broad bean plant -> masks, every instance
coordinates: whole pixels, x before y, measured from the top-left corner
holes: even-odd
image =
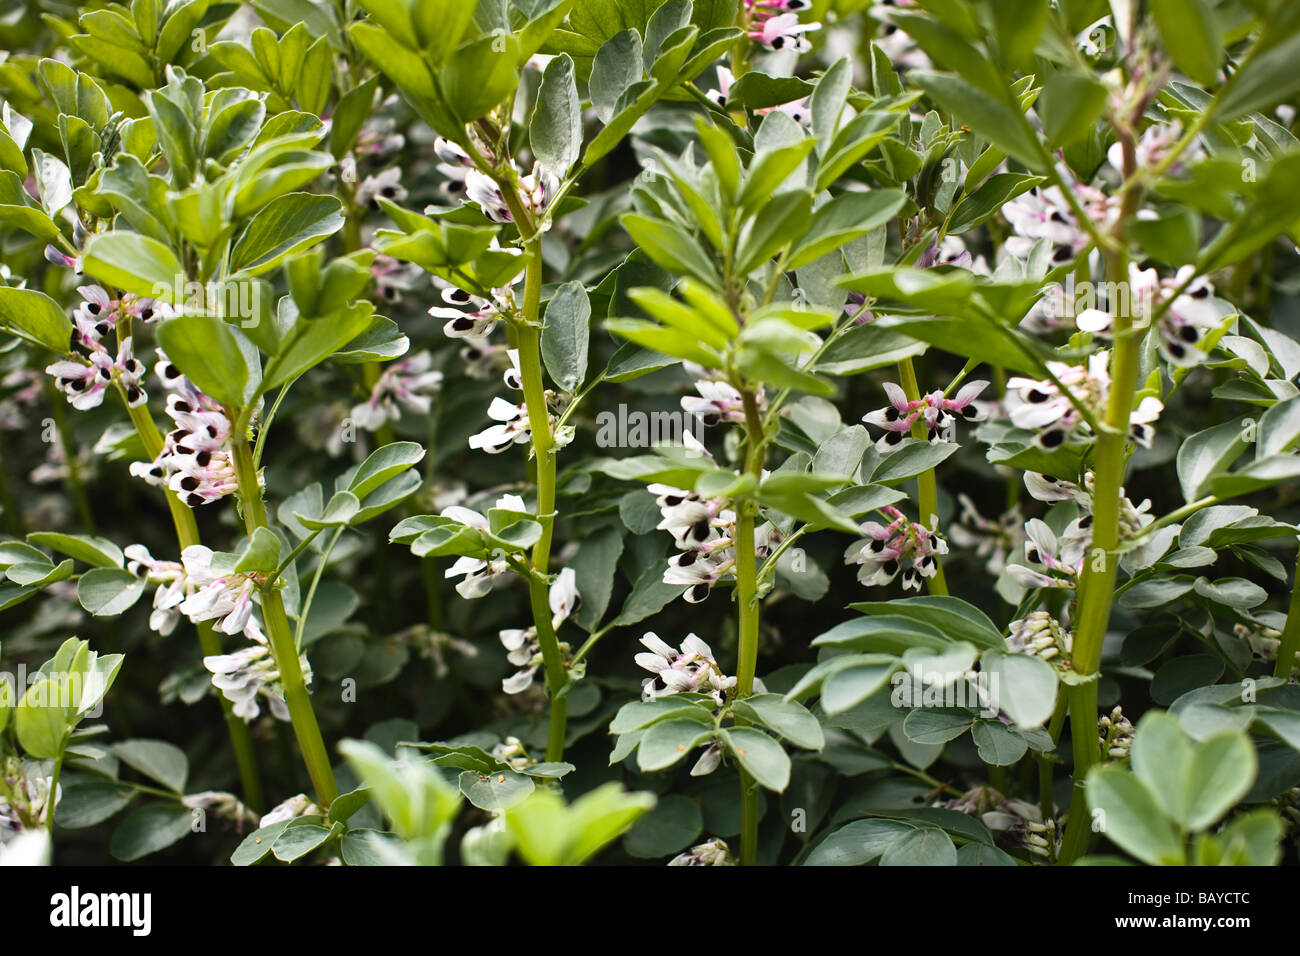
[[[558,0],[35,1],[0,20],[0,632],[0,862],[454,864],[887,865],[1270,864],[1295,860],[1300,823],[1300,600],[1295,585],[1300,483],[1300,145],[1295,134],[1300,7],[1288,0]]]

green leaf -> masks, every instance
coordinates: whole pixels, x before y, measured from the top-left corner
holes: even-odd
[[[910,71],[907,82],[922,89],[936,102],[954,116],[955,121],[969,125],[982,136],[1033,171],[1042,171],[1043,163],[1041,148],[1031,127],[1020,110],[993,96],[957,75],[924,71]]]
[[[364,500],[368,494],[399,474],[422,461],[425,455],[425,449],[416,442],[403,441],[388,444],[371,453],[358,469],[346,488],[360,500]]]
[[[594,59],[589,84],[590,97],[598,119],[607,125],[619,110],[621,101],[625,103],[625,93],[643,78],[641,36],[634,30],[625,30],[612,37],[601,46]]]
[[[36,290],[11,288],[0,286],[0,327],[60,354],[69,351],[72,332],[72,325],[63,309],[50,297]]]
[[[712,736],[712,730],[689,717],[656,722],[644,732],[637,753],[638,767],[643,771],[650,772],[664,769],[676,763],[685,757],[697,746]]]
[[[951,839],[946,832],[936,827],[928,826],[912,830],[909,834],[894,842],[885,850],[880,860],[880,866],[955,866],[957,862],[957,851]]]
[[[342,228],[344,221],[342,205],[337,198],[298,192],[280,196],[261,209],[241,234],[230,254],[230,270],[258,276],[272,269],[289,256],[313,246]]]
[[[135,233],[116,231],[91,237],[83,254],[83,269],[86,274],[111,287],[168,302],[174,301],[176,289],[184,287],[188,277],[172,249],[155,239]]]
[[[581,154],[582,140],[582,123],[581,106],[574,79],[573,61],[566,53],[550,60],[545,69],[529,129],[529,141],[532,152],[544,165],[562,179]]]
[[[933,442],[911,439],[903,442],[877,466],[871,476],[871,483],[890,487],[906,481],[921,473],[934,468],[953,454],[958,446],[951,442]]]
[[[1178,68],[1198,83],[1208,86],[1216,82],[1224,53],[1221,31],[1212,4],[1206,0],[1150,0],[1149,8],[1159,30],[1165,48]]]
[[[121,568],[124,563],[124,554],[110,539],[91,535],[73,535],[54,532],[33,532],[27,536],[28,543],[46,547],[98,568]]]
[[[1105,814],[1097,821],[1103,834],[1129,854],[1150,865],[1183,865],[1186,854],[1183,838],[1171,820],[1166,816],[1145,784],[1133,774],[1114,765],[1093,768],[1088,774],[1086,795],[1089,807]]]
[[[1200,743],[1191,761],[1189,777],[1190,792],[1187,803],[1187,827],[1194,832],[1207,828],[1216,822],[1244,797],[1254,782],[1257,771],[1257,760],[1251,740],[1243,733],[1236,731],[1216,735]]]
[[[738,761],[743,769],[758,783],[767,789],[779,792],[784,791],[789,782],[791,767],[790,759],[780,744],[767,735],[753,728],[735,727],[722,730],[722,737],[729,751]],[[642,750],[646,746],[643,739]]]
[[[880,691],[887,686],[898,667],[896,659],[880,662],[849,663],[834,670],[826,676],[821,688],[821,704],[828,714],[837,714],[849,710]]]
[[[270,854],[275,841],[288,827],[291,821],[283,820],[258,829],[248,834],[231,855],[230,862],[236,866],[249,866],[259,862]]]
[[[283,862],[293,862],[323,845],[331,837],[332,832],[329,828],[315,824],[303,824],[286,828],[274,841],[271,848],[272,855]]]
[[[460,790],[473,805],[489,812],[501,811],[517,805],[534,792],[536,785],[530,777],[508,769],[501,769],[485,774],[467,770],[461,773],[459,780]]]
[[[62,755],[70,729],[68,715],[70,707],[75,707],[75,702],[69,700],[69,681],[57,681],[47,678],[38,680],[29,686],[19,702],[15,716],[15,727],[18,741],[29,756],[40,759],[55,759]]]
[[[541,339],[542,356],[551,379],[561,390],[573,394],[579,390],[586,378],[590,332],[591,305],[585,288],[580,281],[570,281],[557,288],[546,308]]]
[[[153,804],[138,808],[130,813],[115,830],[109,842],[109,852],[114,858],[123,862],[130,862],[166,848],[192,833],[193,815],[192,810],[177,804]]]
[[[877,189],[865,193],[855,192],[843,193],[815,210],[811,228],[796,245],[786,264],[786,268],[797,269],[812,262],[821,256],[884,225],[896,215],[906,198],[900,190]]]
[[[134,605],[144,593],[147,582],[125,570],[114,568],[95,568],[84,573],[78,582],[77,589],[78,600],[85,609],[95,616],[110,616],[119,615]]]
[[[1185,827],[1188,822],[1188,812],[1191,794],[1189,785],[1193,756],[1192,744],[1176,718],[1160,711],[1148,711],[1140,720],[1130,752],[1132,770],[1157,799],[1165,814]]]
[[[965,641],[982,648],[1004,649],[1003,632],[994,625],[982,611],[965,601],[950,596],[923,596],[882,602],[862,602],[849,605],[851,609],[870,615],[899,615],[930,625],[954,641]]]
[[[645,859],[657,859],[677,852],[689,846],[700,834],[703,828],[703,818],[700,808],[693,799],[680,795],[672,795],[661,798],[655,808],[637,821],[624,837],[623,847],[632,856]]]
[[[1273,22],[1265,25],[1263,36],[1255,42],[1258,48],[1225,83],[1215,101],[1211,115],[1216,122],[1222,123],[1248,113],[1263,109],[1291,98],[1300,90],[1300,72],[1295,71],[1295,64],[1300,56],[1300,33],[1294,20],[1286,21],[1287,16],[1294,17],[1295,11],[1287,4],[1278,4]],[[1277,19],[1285,21],[1285,27],[1276,23]]]
[[[913,826],[895,820],[872,818],[853,821],[833,831],[812,850],[802,862],[803,866],[859,866],[877,859],[895,843],[916,831]]]
[[[111,750],[120,760],[152,780],[161,783],[169,789],[180,794],[184,794],[189,770],[188,758],[181,749],[165,741],[145,739],[133,739],[114,744]]]
[[[1259,422],[1255,453],[1256,459],[1260,460],[1292,450],[1296,444],[1300,442],[1300,397],[1280,402],[1265,412]]]
[[[694,276],[711,288],[716,282],[717,278],[713,262],[698,241],[678,225],[664,220],[630,213],[621,217],[620,221],[633,240],[655,263],[672,272],[684,272]]]
[[[231,328],[222,320],[211,316],[183,315],[161,324],[156,332],[159,343],[172,363],[201,390],[223,404],[238,407],[244,404],[251,372],[245,353]]]
[[[1000,210],[1005,203],[1046,181],[1044,177],[1013,173],[1001,173],[991,177],[972,193],[963,197],[954,208],[948,222],[948,235],[958,235],[980,225]]]
[[[247,548],[240,557],[234,569],[236,573],[246,574],[254,572],[267,573],[274,572],[279,566],[281,547],[281,542],[278,536],[267,527],[259,527],[254,531]]]
[[[872,323],[855,327],[835,337],[816,364],[817,371],[832,375],[850,375],[895,364],[902,359],[918,355],[925,351],[926,345],[912,337],[885,329]]]
[[[975,722],[971,730],[972,740],[976,746],[980,759],[993,766],[1011,766],[1024,756],[1028,748],[1026,740],[997,721],[981,720]]]
[[[1248,448],[1248,443],[1245,439],[1247,432],[1242,421],[1238,420],[1211,427],[1189,437],[1179,447],[1176,460],[1177,475],[1185,500],[1190,502],[1208,493],[1214,478],[1226,472],[1229,468]]]
[[[777,694],[759,694],[736,702],[732,710],[740,716],[766,727],[797,746],[820,751],[825,742],[820,723],[806,708]]]
[[[981,657],[981,672],[997,682],[990,689],[998,706],[1020,726],[1026,728],[1038,727],[1052,716],[1056,703],[1058,684],[1055,671],[1050,664],[1036,657],[1020,654],[1002,654],[991,649]]]

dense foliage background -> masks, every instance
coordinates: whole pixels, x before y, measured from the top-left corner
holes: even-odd
[[[1123,855],[1144,862],[1294,863],[1300,771],[1294,583],[1300,432],[1295,108],[1300,12],[1285,0],[921,0],[874,6],[850,0],[523,0],[30,3],[0,17],[0,639],[4,671],[115,675],[100,717],[89,697],[58,714],[1,697],[0,843],[47,826],[50,776],[63,786],[53,831],[55,862],[439,861],[1029,864]],[[901,698],[899,675],[944,674],[932,698]],[[283,639],[296,639],[311,693],[295,699]],[[994,680],[995,702],[952,696]],[[688,675],[644,687],[648,667]]]

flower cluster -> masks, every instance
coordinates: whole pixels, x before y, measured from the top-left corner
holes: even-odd
[[[443,373],[432,369],[433,357],[428,351],[421,351],[386,366],[373,386],[367,400],[352,409],[351,416],[355,424],[370,431],[378,430],[388,422],[400,420],[403,408],[415,413],[427,414],[431,407],[432,395],[442,383]]]
[[[115,355],[103,342],[104,337],[116,330],[118,318],[137,319],[152,323],[175,313],[173,309],[154,300],[130,296],[114,301],[100,286],[82,286],[77,290],[83,299],[73,312],[70,350],[78,357],[53,363],[44,370],[55,378],[58,387],[73,407],[82,410],[98,407],[102,402],[108,386],[117,380],[130,407],[143,406],[148,396],[140,384],[146,368],[134,355],[131,336],[122,336]]]
[[[883,387],[889,400],[887,407],[863,415],[862,422],[884,429],[884,434],[876,443],[877,451],[887,454],[895,450],[918,420],[923,421],[930,442],[948,441],[957,418],[970,422],[981,422],[986,416],[986,411],[976,404],[975,400],[988,386],[988,381],[974,381],[963,386],[953,398],[949,398],[939,389],[914,401],[908,399],[903,389],[895,383],[886,382]]]
[[[487,415],[497,423],[468,439],[469,447],[492,454],[501,453],[513,445],[528,443],[531,438],[531,427],[526,402],[515,403],[498,396],[493,399],[487,410]],[[554,439],[558,447],[564,447],[572,437],[572,428],[559,429],[555,427],[555,413],[562,411],[567,400],[549,389],[544,391]],[[503,377],[504,383],[510,388],[518,392],[522,392],[523,384],[517,349],[509,349],[507,353],[510,365]]]
[[[692,847],[673,858],[667,865],[672,866],[735,866],[736,862],[726,842],[720,839],[713,839]]]
[[[1007,799],[997,808],[981,815],[980,819],[992,832],[1012,845],[1019,846],[1034,856],[1044,859],[1050,859],[1058,848],[1061,832],[1056,821],[1052,819],[1043,820],[1041,808],[1037,805],[1020,799]]]
[[[880,510],[892,520],[887,526],[871,520],[860,525],[864,536],[854,542],[845,550],[845,564],[859,564],[858,580],[866,586],[888,584],[902,571],[904,589],[920,591],[923,578],[933,577],[938,571],[936,556],[949,553],[947,543],[935,528],[929,528],[911,521],[892,505]]]
[[[1023,618],[1011,622],[1009,627],[1010,633],[1005,641],[1009,652],[1035,656],[1043,660],[1052,661],[1063,655],[1067,663],[1073,649],[1073,633],[1045,610],[1037,610]]]
[[[662,580],[667,584],[687,587],[683,597],[689,603],[699,603],[707,598],[713,586],[723,579],[734,577],[736,515],[728,498],[706,498],[697,493],[654,482],[646,489],[655,496],[662,518],[656,529],[670,532],[680,553],[670,558]],[[755,528],[755,552],[757,557],[767,557],[781,536],[769,521]]]
[[[1024,517],[1018,504],[1014,505],[995,519],[984,517],[967,494],[961,493],[957,496],[961,509],[958,521],[949,527],[948,536],[953,543],[963,548],[974,548],[978,557],[985,559],[985,568],[990,575],[998,576],[1006,565],[1007,557],[1018,549],[1025,539],[1024,528]]]
[[[811,8],[810,0],[743,0],[748,21],[747,35],[768,50],[802,53],[811,50],[811,44],[805,34],[821,29],[821,24],[816,22],[801,23],[797,12]]]
[[[1109,351],[1100,351],[1090,356],[1087,366],[1074,366],[1059,362],[1048,362],[1047,367],[1054,378],[1039,380],[1017,376],[1007,381],[1006,405],[1012,423],[1017,427],[1036,432],[1035,443],[1046,449],[1054,449],[1069,441],[1086,440],[1092,433],[1082,408],[1096,415],[1104,412],[1110,388]],[[1131,438],[1145,447],[1150,447],[1154,434],[1153,424],[1163,411],[1163,402],[1149,395],[1142,398],[1130,415]]]
[[[537,672],[544,664],[535,625],[524,629],[505,629],[500,631],[499,638],[507,651],[507,660],[519,669],[516,673],[502,681],[502,688],[505,693],[513,695],[521,693],[531,685]],[[564,568],[551,584],[548,597],[552,618],[552,629],[558,629],[577,607],[579,600],[575,571],[571,568]],[[561,643],[561,650],[565,650],[567,646]]]
[[[745,422],[745,413],[741,393],[731,385],[722,381],[703,378],[694,382],[698,395],[682,397],[681,404],[683,410],[699,419],[705,426],[712,426],[724,422]],[[764,397],[760,394],[758,398],[760,408],[765,406]]]
[[[1099,743],[1103,751],[1112,759],[1121,760],[1128,758],[1135,733],[1133,724],[1124,715],[1121,707],[1117,705],[1108,715],[1104,715],[1098,720]]]
[[[1034,498],[1049,503],[1072,501],[1083,513],[1069,523],[1059,536],[1041,519],[1031,519],[1025,526],[1027,540],[1025,554],[1028,565],[1012,565],[1007,569],[1013,578],[1024,587],[1074,587],[1092,542],[1093,474],[1089,471],[1079,483],[1033,472],[1025,472],[1025,486]],[[1149,498],[1135,505],[1120,488],[1119,493],[1118,531],[1121,567],[1130,572],[1150,566],[1167,551],[1179,533],[1180,526],[1174,523],[1149,532],[1146,528],[1154,522]]]
[[[1141,321],[1156,321],[1158,350],[1172,366],[1188,368],[1198,365],[1206,359],[1206,353],[1200,346],[1209,331],[1218,328],[1228,316],[1213,303],[1214,288],[1206,278],[1196,276],[1195,266],[1180,267],[1173,277],[1160,278],[1155,269],[1130,268],[1129,293],[1132,301],[1127,305]],[[1113,316],[1107,311],[1093,308],[1082,311],[1076,318],[1076,325],[1082,331],[1106,335],[1113,323]]]
[[[207,546],[191,545],[183,550],[181,556],[185,578],[182,586],[187,596],[175,606],[193,623],[211,620],[216,628],[226,634],[232,635],[242,633],[252,641],[261,638],[260,629],[252,616],[254,593],[257,584],[249,575],[225,571],[214,565],[214,554]]]
[[[693,634],[688,635],[676,650],[652,632],[647,632],[639,642],[648,650],[634,656],[637,665],[653,674],[642,683],[642,700],[650,700],[683,692],[704,694],[712,697],[717,704],[722,704],[726,693],[736,686],[736,677],[724,675],[717,662],[709,645]]]
[[[260,714],[258,696],[265,698],[273,715],[279,720],[286,721],[290,719],[290,713],[278,685],[280,672],[266,639],[254,624],[250,638],[254,643],[233,653],[203,657],[204,665],[212,675],[212,683],[233,706],[232,711],[243,720],[251,721]],[[310,685],[312,674],[305,655],[300,655],[300,663],[305,681]]]
[[[464,599],[478,599],[489,593],[500,579],[509,573],[509,566],[504,558],[480,559],[463,554],[444,572],[447,580],[461,575],[464,579],[455,585],[456,592]],[[471,509],[458,505],[451,505],[442,509],[441,516],[481,531],[488,531],[490,526],[488,517]],[[507,494],[498,499],[494,506],[498,509],[526,513],[528,508],[519,496]]]
[[[166,435],[159,456],[151,462],[135,462],[130,465],[130,473],[154,485],[167,485],[187,506],[194,507],[211,503],[236,492],[238,485],[232,459],[232,424],[220,404],[199,390],[158,350],[159,360],[154,370],[169,393],[165,410],[176,426]]]
[[[435,142],[435,153],[441,161],[437,168],[447,179],[444,189],[451,197],[463,196],[478,205],[484,214],[494,222],[504,223],[513,221],[514,216],[511,207],[496,180],[477,168],[472,158],[458,145],[440,136]],[[516,184],[516,195],[520,204],[531,213],[540,214],[549,207],[559,190],[559,178],[541,162],[535,162],[532,172],[522,176],[511,161],[512,179]]]
[[[1001,209],[1014,234],[1006,240],[1006,249],[1013,256],[1023,259],[1028,257],[1037,243],[1046,239],[1053,247],[1052,262],[1062,264],[1073,260],[1091,244],[1092,240],[1087,229],[1081,223],[1061,189],[1054,186],[1046,189],[1035,188],[1008,202]],[[1097,227],[1106,227],[1118,212],[1116,200],[1091,186],[1076,184],[1072,188],[1074,198],[1088,220]]]

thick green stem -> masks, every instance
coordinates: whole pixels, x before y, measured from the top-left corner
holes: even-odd
[[[1297,571],[1287,616],[1279,646],[1274,671],[1275,676],[1286,679],[1295,667],[1296,655],[1300,648],[1300,571]]]
[[[1080,575],[1078,594],[1079,609],[1072,660],[1074,672],[1093,679],[1069,687],[1068,696],[1074,757],[1073,782],[1069,819],[1059,859],[1067,866],[1086,850],[1091,829],[1084,791],[1087,772],[1100,761],[1097,728],[1097,676],[1115,592],[1118,564],[1120,501],[1128,459],[1128,442],[1133,401],[1138,382],[1144,328],[1134,326],[1131,312],[1121,309],[1113,317],[1113,344],[1109,371],[1111,380],[1104,422],[1094,444],[1092,541]],[[1129,282],[1129,256],[1124,232],[1127,221],[1135,213],[1140,196],[1133,190],[1124,193],[1114,235],[1116,249],[1107,256],[1109,280],[1114,283]],[[1126,178],[1136,169],[1134,146],[1130,137],[1122,140]]]
[[[530,604],[544,666],[550,705],[547,759],[554,762],[563,758],[567,721],[567,671],[551,619],[547,579],[555,516],[556,463],[554,441],[545,393],[540,348],[540,299],[543,264],[540,253],[540,236],[529,240],[529,260],[526,273],[521,322],[516,325],[516,344],[519,356],[520,372],[536,470],[537,516],[544,530],[532,550],[529,582]]]
[[[737,698],[752,696],[756,669],[760,615],[757,594],[758,585],[755,552],[755,522],[757,514],[757,502],[748,497],[738,503],[735,543],[736,561],[735,566],[738,633]],[[756,861],[759,807],[759,790],[751,776],[741,769],[741,818],[740,861],[743,866],[753,865]],[[764,434],[755,394],[747,390],[742,393],[745,414],[747,446],[746,472],[757,479],[761,477],[765,454]]]
[[[244,804],[259,811],[264,805],[260,778],[250,734],[246,724],[233,710],[233,704],[222,695],[217,695],[227,728],[239,773]],[[180,550],[202,543],[192,510],[181,502],[175,492],[165,488],[164,493],[171,515]],[[128,408],[129,414],[148,456],[153,460],[162,451],[163,438],[145,405]],[[222,655],[223,649],[210,621],[195,624],[201,650],[205,657]]]
[[[939,526],[937,479],[932,467],[917,476],[918,496],[918,522],[928,529],[938,532]],[[911,359],[906,357],[898,363],[901,387],[909,401],[920,401],[921,394]],[[946,580],[939,558],[935,556],[935,574],[929,578],[927,587],[931,595],[948,595]],[[912,426],[912,436],[920,440],[928,440],[928,434],[924,421],[920,417]]]
[[[330,761],[306,686],[297,648],[279,590],[271,583],[262,592],[262,611],[272,652],[279,671],[281,684],[300,752],[309,773],[318,806],[328,807],[338,794]],[[246,530],[251,537],[258,528],[267,527],[266,511],[250,446],[242,435],[236,434],[232,442],[234,462]],[[232,414],[232,420],[243,420]]]

